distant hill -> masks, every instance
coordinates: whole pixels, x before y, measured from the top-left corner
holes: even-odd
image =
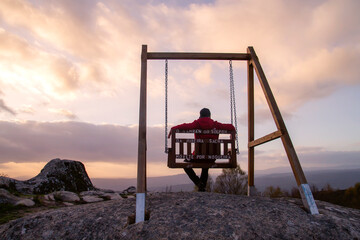
[[[177,175],[168,176],[160,177],[147,177],[148,190],[162,192],[167,190],[165,189],[171,189],[172,192],[178,191],[190,191],[193,189],[193,185],[189,179],[186,174],[181,174]],[[117,178],[113,179],[93,178],[92,181],[95,187],[105,189],[110,189],[118,191],[122,191],[130,186],[135,186],[136,188],[137,182],[137,178]]]
[[[345,189],[352,186],[357,182],[360,182],[360,169],[344,169],[340,170],[326,170],[308,171],[304,173],[310,185],[314,184],[320,189],[324,187],[326,184],[330,184],[333,188],[338,189]],[[278,186],[283,189],[289,190],[297,185],[293,173],[282,173],[280,174],[272,174],[255,177],[255,185],[259,191],[263,191],[267,186]]]
[[[320,189],[329,183],[334,189],[345,189],[352,186],[357,182],[360,182],[360,169],[342,169],[340,170],[327,170],[305,171],[306,177],[310,185],[314,184]],[[183,191],[192,191],[194,188],[193,184],[185,174],[180,174],[178,175],[159,177],[151,177],[147,178],[148,188],[151,191],[159,191],[157,192],[170,191],[174,192]],[[259,191],[263,191],[268,186],[278,186],[284,189],[289,190],[296,185],[295,179],[292,173],[277,173],[267,174],[264,172],[261,174],[255,174],[255,186]],[[128,179],[124,179],[120,178],[116,179],[101,179],[95,178],[91,180],[95,186],[99,188],[111,189],[121,191],[130,186],[136,186],[136,178]]]

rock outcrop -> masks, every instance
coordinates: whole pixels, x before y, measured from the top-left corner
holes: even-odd
[[[25,181],[21,181],[4,177],[0,177],[0,187],[17,191],[23,194],[45,194],[50,193],[56,191],[62,191],[79,192],[93,190],[95,189],[88,176],[84,166],[81,162],[77,161],[69,160],[53,159],[45,165],[45,166],[37,176]]]
[[[150,212],[150,219],[142,223],[127,225],[128,217],[134,213],[136,200],[132,198],[81,205],[76,205],[38,213],[15,220],[0,226],[0,239],[121,239],[257,239],[360,239],[360,210],[347,208],[323,202],[317,201],[320,215],[311,215],[303,210],[300,200],[294,199],[272,199],[261,197],[251,197],[236,195],[229,195],[209,193],[186,192],[184,193],[156,193],[148,196],[147,205]]]
[[[20,205],[30,207],[45,207],[57,206],[57,207],[98,202],[133,197],[137,189],[132,186],[120,192],[116,192],[112,190],[100,189],[96,189],[92,184],[87,174],[84,166],[81,162],[69,160],[54,159],[47,163],[37,176],[26,181],[21,181],[5,177],[0,177],[0,207],[2,204],[15,206]]]

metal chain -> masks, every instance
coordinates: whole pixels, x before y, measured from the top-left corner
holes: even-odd
[[[168,153],[168,137],[167,139],[168,133],[168,99],[168,61],[166,58],[165,63],[165,153]]]
[[[231,122],[232,126],[234,124],[233,119],[233,75],[232,62],[233,61],[229,60],[229,67],[230,83],[230,102]]]
[[[230,80],[230,96],[231,114],[231,122],[233,125],[235,120],[236,140],[236,153],[238,154],[240,153],[239,150],[238,135],[237,126],[237,118],[236,109],[235,92],[234,81],[233,77],[233,73],[232,60],[229,60],[229,64]]]

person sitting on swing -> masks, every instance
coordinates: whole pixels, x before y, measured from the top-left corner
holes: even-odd
[[[176,129],[185,130],[199,129],[204,130],[209,130],[213,129],[220,130],[229,130],[231,131],[236,129],[232,124],[225,124],[215,121],[211,119],[211,113],[208,108],[204,108],[200,110],[200,115],[199,119],[195,120],[191,123],[185,123],[172,127],[171,130]],[[206,188],[208,177],[208,168],[202,168],[200,178],[198,177],[192,168],[184,168],[184,170],[188,176],[198,188],[199,191],[204,192]],[[195,134],[195,139],[218,139],[219,134]],[[171,135],[171,131],[169,132],[168,139]]]

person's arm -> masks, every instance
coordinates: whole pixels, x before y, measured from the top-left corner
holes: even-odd
[[[235,127],[231,124],[225,124],[215,121],[215,128],[221,130],[231,130],[229,131],[235,130]]]
[[[232,124],[226,124],[220,123],[216,121],[215,122],[215,127],[220,130],[228,130],[232,131],[236,129],[235,128]]]
[[[197,124],[197,120],[196,120],[191,123],[185,123],[172,127],[168,135],[168,138],[170,138],[171,134],[171,130],[175,129],[188,130],[195,129],[199,127],[198,122]]]

